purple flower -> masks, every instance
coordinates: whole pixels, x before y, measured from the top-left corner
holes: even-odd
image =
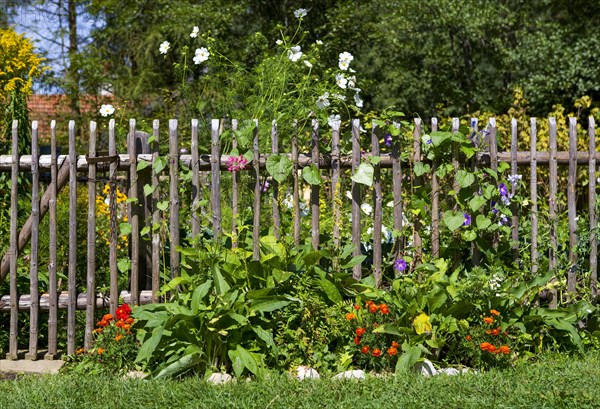
[[[509,220],[507,216],[505,215],[501,215],[500,218],[499,223],[497,224],[502,225],[507,225],[509,224]]]
[[[498,191],[499,189],[499,194],[502,196],[507,196],[508,194],[508,190],[507,186],[503,183],[502,182],[499,186]]]
[[[464,221],[463,226],[469,226],[471,223],[471,215],[467,214],[469,213],[464,213]]]
[[[431,138],[430,138],[425,142],[430,145],[433,143],[433,142]]]
[[[392,137],[391,133],[386,133],[388,134],[384,135],[384,141],[385,145],[389,147],[392,146]]]
[[[394,263],[394,269],[398,271],[402,271],[406,270],[407,266],[407,265],[406,261],[402,258],[398,258]]]
[[[509,175],[507,178],[507,179],[513,186],[518,183],[518,181],[522,180],[522,175],[518,174],[513,174],[515,175]]]
[[[260,190],[261,190],[262,193],[264,193],[268,190],[269,186],[270,186],[268,181],[266,180],[265,180],[263,185],[262,185]]]

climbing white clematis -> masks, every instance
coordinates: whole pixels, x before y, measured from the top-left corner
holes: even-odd
[[[170,44],[168,41],[164,41],[164,42],[160,44],[159,48],[159,52],[162,54],[166,54],[170,48]]]
[[[102,116],[105,117],[113,114],[115,110],[115,108],[110,104],[103,104],[100,109],[99,111]]]
[[[297,61],[301,58],[303,54],[301,51],[301,47],[299,46],[292,46],[289,52],[288,53],[288,57],[292,62],[296,62]]]
[[[195,50],[195,55],[193,59],[193,60],[195,64],[199,64],[204,61],[208,60],[210,54],[207,48],[203,47]]]

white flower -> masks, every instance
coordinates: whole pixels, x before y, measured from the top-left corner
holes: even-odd
[[[279,38],[276,42],[277,45],[282,45],[283,43],[284,42],[280,39]]]
[[[311,63],[307,60],[305,60],[303,61],[305,65],[309,68],[312,68],[313,67],[312,63]]]
[[[330,105],[330,101],[328,100],[329,94],[328,92],[325,92],[323,95],[319,96],[316,103],[318,108],[320,109],[324,109],[326,107]]]
[[[390,201],[386,204],[386,208],[387,207],[393,208],[394,206],[394,201],[392,201],[394,200]]]
[[[198,26],[194,26],[192,31],[190,35],[191,38],[196,38],[198,36],[199,32],[199,28]]]
[[[347,191],[346,190],[345,195],[348,199],[352,200],[352,195],[351,191]]]
[[[522,175],[518,174],[513,174],[515,175],[509,175],[507,178],[508,181],[513,185],[517,183],[518,181],[522,180]]]
[[[352,61],[354,57],[348,52],[343,52],[339,54],[339,68],[344,71],[349,69],[349,65],[351,61]]]
[[[307,14],[307,10],[303,8],[297,9],[299,10],[294,11],[294,16],[299,19],[305,17]]]
[[[373,209],[371,205],[367,203],[362,203],[360,207],[363,212],[367,215],[369,215],[372,213]]]
[[[360,97],[358,93],[357,92],[354,96],[355,103],[358,108],[362,108],[363,106],[363,101]]]
[[[200,64],[200,63],[208,60],[210,54],[207,48],[203,47],[195,50],[195,55],[193,59],[194,63],[196,64]]]
[[[113,114],[115,110],[115,109],[112,105],[108,104],[103,104],[100,109],[99,111],[102,116],[105,117]]]
[[[166,54],[170,48],[170,44],[168,41],[164,41],[164,42],[160,44],[159,48],[159,52],[162,54]]]
[[[356,76],[353,75],[353,76],[348,77],[348,87],[352,89],[354,89],[356,82]]]
[[[344,74],[336,74],[336,82],[337,84],[340,88],[345,89],[347,86],[347,79],[342,75]]]
[[[334,127],[333,126],[336,121],[339,125],[339,123],[341,120],[341,119],[340,115],[330,115],[328,120],[328,124],[330,127]]]
[[[316,44],[318,45],[322,45],[324,43],[320,40],[316,40]]]
[[[346,100],[346,96],[341,94],[335,93],[331,95],[333,96],[331,97],[338,99],[342,101],[345,101]]]
[[[301,51],[301,47],[299,46],[293,46],[288,53],[288,57],[292,62],[296,62],[297,61],[301,58],[303,54]]]

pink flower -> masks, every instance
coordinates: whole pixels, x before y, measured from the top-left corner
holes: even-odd
[[[239,156],[229,156],[229,157],[226,162],[228,171],[239,171],[245,169],[245,167],[248,163],[247,159],[241,155]]]

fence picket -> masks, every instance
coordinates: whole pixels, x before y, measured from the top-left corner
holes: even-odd
[[[51,179],[49,189],[49,199],[48,203],[49,209],[49,274],[48,281],[49,304],[48,327],[48,350],[45,359],[54,360],[57,356],[57,334],[58,312],[57,304],[58,300],[57,283],[57,182],[58,172],[57,165],[57,150],[56,127],[56,123],[53,119],[50,124],[51,134],[51,164],[50,169]]]
[[[253,139],[253,166],[255,178],[254,197],[253,213],[254,217],[253,222],[253,260],[260,260],[260,207],[261,197],[260,174],[260,158],[259,145],[258,122],[255,118],[254,122]]]
[[[361,200],[360,185],[353,180],[351,193],[352,197],[352,245],[354,246],[353,255],[356,256],[361,256],[361,219],[360,208]],[[352,119],[352,173],[354,175],[359,166],[361,158],[360,135],[360,121],[357,119]],[[353,279],[360,280],[362,276],[362,263],[353,266]]]
[[[576,194],[575,190],[576,182],[577,163],[576,159],[577,145],[577,121],[575,117],[569,117],[569,160],[568,183],[567,199],[568,205],[569,233],[569,262],[570,266],[567,276],[567,288],[568,292],[574,294],[576,290],[577,280],[577,257],[576,248],[577,244],[576,199]]]
[[[558,228],[557,207],[557,187],[558,183],[556,154],[557,148],[557,132],[556,119],[553,117],[549,117],[549,150],[550,154],[549,173],[549,262],[549,270],[555,270],[557,266],[556,254],[557,248],[557,232]],[[553,287],[550,291],[549,308],[554,309],[558,306],[557,290]],[[556,280],[554,277],[551,282],[555,284]]]
[[[68,278],[68,300],[67,323],[67,354],[75,354],[76,308],[76,302],[77,298],[76,287],[77,261],[77,166],[75,122],[70,120],[68,130],[69,156],[69,255]]]
[[[30,318],[30,326],[29,351],[24,358],[32,360],[37,360],[38,333],[39,327],[39,293],[38,270],[39,230],[39,215],[40,211],[39,190],[39,175],[38,122],[33,120],[32,125],[32,136],[31,140],[32,158],[32,191],[31,206],[32,227],[30,257],[30,293],[31,297]]]
[[[480,142],[478,135],[478,118],[471,117],[470,121],[471,135],[471,140],[475,148],[479,148]],[[471,250],[473,265],[479,266],[481,257],[480,251],[475,241],[471,242]],[[472,172],[476,172],[478,169],[476,158],[471,158],[469,161],[469,167]],[[475,190],[479,190],[477,187],[479,182],[475,181],[473,186],[476,186]],[[481,214],[481,209],[476,212]],[[476,215],[475,218],[476,221]]]
[[[272,209],[274,232],[274,236],[278,239],[280,238],[281,222],[280,216],[279,201],[279,186],[277,181],[274,178],[271,183],[272,183]],[[275,155],[279,154],[278,139],[278,131],[276,119],[272,121],[271,142],[272,147],[271,152]],[[266,190],[267,186],[267,181],[265,178],[264,189],[262,190]]]
[[[413,227],[413,234],[414,258],[412,268],[421,263],[422,257],[422,239],[420,235],[421,223],[418,218],[414,220]],[[415,118],[414,121],[415,126],[413,134],[413,166],[421,162],[421,146],[422,126],[420,118]],[[414,177],[414,185],[421,186],[423,182],[423,177]]]
[[[491,163],[490,166],[493,171],[497,172],[498,168],[498,159],[497,136],[497,126],[496,119],[493,117],[489,119],[490,130],[489,139],[490,159]],[[492,238],[492,244],[494,249],[497,249],[499,242],[499,234],[496,232],[494,232]]]
[[[512,245],[513,257],[517,265],[519,262],[519,254],[518,250],[519,246],[519,210],[516,201],[512,200],[511,207],[512,216],[511,225]],[[511,120],[511,150],[510,154],[511,168],[511,175],[516,176],[518,173],[517,155],[518,147],[518,135],[517,120],[513,117]],[[511,194],[515,196],[518,182],[516,180],[512,183]]]
[[[151,182],[154,188],[152,195],[152,242],[152,302],[158,302],[159,298],[157,294],[160,287],[160,260],[161,246],[160,229],[159,227],[162,220],[161,211],[158,207],[158,203],[160,199],[160,192],[159,175],[153,167],[151,174]],[[155,163],[160,154],[159,150],[160,128],[160,124],[159,120],[153,120],[153,136],[154,140],[152,144],[152,153],[153,163]]]
[[[294,223],[294,232],[293,230],[294,243],[297,247],[300,243],[300,207],[299,190],[298,159],[299,155],[298,151],[297,132],[297,122],[295,121],[294,123],[292,139],[291,158],[293,165],[293,201]]]
[[[128,152],[130,160],[130,165],[129,178],[130,182],[129,197],[129,223],[131,227],[131,233],[129,241],[131,258],[130,289],[132,296],[132,302],[135,306],[139,304],[139,281],[140,259],[140,251],[139,228],[140,223],[139,216],[138,180],[137,163],[138,161],[136,149],[136,120],[130,119],[129,124],[128,147]]]
[[[537,248],[538,226],[537,188],[537,127],[536,118],[531,118],[530,121],[530,191],[531,211],[531,244],[530,248],[531,254],[531,272],[533,276],[537,276],[538,266],[538,252]]]
[[[432,162],[431,197],[432,215],[432,255],[435,260],[440,257],[440,244],[439,239],[440,235],[439,226],[439,191],[440,189],[438,177],[436,173],[438,169],[438,162],[435,158]],[[435,117],[431,119],[431,132],[438,132],[438,121]]]
[[[191,208],[192,228],[192,237],[196,237],[200,232],[200,217],[198,214],[199,210],[200,194],[201,190],[199,174],[199,162],[198,139],[198,119],[191,119],[191,152],[192,160],[191,166],[192,174],[192,204]]]
[[[232,238],[232,248],[238,248],[238,218],[239,188],[238,184],[239,182],[239,176],[238,172],[234,170],[230,173],[232,173]],[[232,131],[233,135],[232,144],[232,149],[235,150],[237,149],[237,140],[236,133],[238,126],[238,120],[234,119],[232,121]]]
[[[340,131],[341,121],[337,119],[333,119],[331,124],[332,130],[331,166],[331,192],[332,206],[333,228],[332,236],[335,250],[339,250],[340,243],[341,199],[340,170]],[[336,259],[332,260],[337,263]]]
[[[117,161],[112,161],[109,166],[109,222],[110,226],[109,263],[110,276],[109,291],[110,292],[109,309],[110,313],[114,315],[118,306],[118,274],[117,251],[117,242],[118,238],[117,227],[116,196],[116,187],[117,168],[118,164]],[[115,119],[109,121],[108,135],[109,141],[109,156],[116,157],[117,153],[116,145],[115,126]]]
[[[391,156],[392,162],[392,178],[393,200],[394,230],[399,234],[394,244],[395,250],[395,257],[398,258],[404,249],[403,246],[402,234],[403,226],[403,213],[402,190],[402,178],[403,180],[402,167],[400,157],[400,138],[396,138],[393,142],[392,152]],[[395,270],[396,276],[399,272]]]
[[[93,332],[95,325],[95,310],[96,286],[95,274],[96,266],[95,260],[96,248],[96,165],[93,161],[89,164],[88,171],[88,213],[87,236],[87,276],[86,285],[87,297],[86,320],[84,343],[84,349],[89,350],[92,344],[93,338]],[[96,122],[91,121],[89,132],[89,153],[88,158],[92,159],[96,158],[96,151],[97,129]]]
[[[176,119],[169,119],[169,176],[170,184],[169,189],[170,225],[170,261],[171,269],[170,276],[173,278],[180,276],[180,258],[177,249],[180,243],[179,220],[179,187],[178,183],[179,169],[178,134],[178,123]],[[215,228],[215,237],[219,236],[216,232],[220,232],[220,217],[217,218],[219,224]],[[220,205],[215,210],[213,202],[213,212],[220,212]],[[215,132],[214,121],[213,119],[213,133]],[[215,176],[213,174],[213,190],[214,188],[214,180]],[[217,177],[217,187],[218,185],[218,175]],[[218,128],[217,130],[217,139],[218,137]],[[213,150],[214,148],[214,141],[213,139]]]
[[[380,164],[374,164],[373,189],[374,194],[373,237],[373,273],[375,280],[375,286],[380,287],[382,283],[382,204],[383,200],[382,196],[381,175]],[[371,140],[372,144],[372,153],[373,157],[379,157],[380,153],[380,149],[379,138],[377,134],[377,126],[374,120],[372,126]]]
[[[7,359],[16,360],[18,356],[18,304],[17,271],[18,245],[17,241],[18,229],[18,166],[19,162],[18,141],[18,121],[14,120],[12,124],[12,150],[11,193],[10,222],[10,284],[11,308],[9,338],[9,350],[7,355]]]
[[[589,138],[589,151],[590,155],[589,160],[588,174],[589,180],[588,193],[590,237],[589,236],[590,246],[590,287],[593,300],[598,296],[597,278],[598,260],[598,241],[596,205],[596,180],[595,176],[596,168],[596,161],[594,155],[596,151],[595,136],[595,121],[593,116],[589,116],[588,132]]]
[[[320,227],[319,225],[320,209],[319,205],[320,185],[311,185],[310,195],[311,209],[311,227],[312,246],[314,250],[318,250],[320,242]],[[315,166],[318,172],[319,166],[319,124],[318,120],[314,119],[312,121],[311,146],[312,147],[311,154],[311,164]]]

